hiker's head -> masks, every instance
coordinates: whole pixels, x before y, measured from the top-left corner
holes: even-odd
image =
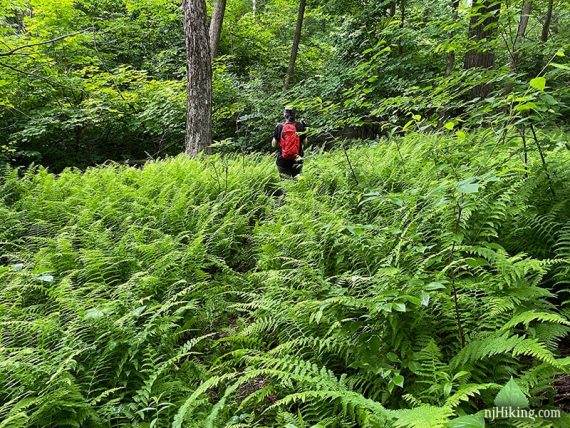
[[[296,110],[291,106],[286,106],[284,110],[284,116],[286,120],[290,122],[295,120],[296,116]]]

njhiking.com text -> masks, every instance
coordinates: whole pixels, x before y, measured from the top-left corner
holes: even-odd
[[[535,420],[539,418],[552,419],[561,418],[561,409],[525,409],[513,407],[492,407],[494,408],[484,410],[484,416],[485,418],[493,421],[497,419],[524,419]]]

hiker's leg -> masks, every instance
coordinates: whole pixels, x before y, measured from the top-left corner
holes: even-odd
[[[291,174],[292,178],[295,178],[302,173],[303,163],[301,162],[297,162],[295,163],[294,163],[291,169]]]
[[[279,174],[281,179],[292,179],[293,177],[293,170],[292,168],[288,168],[284,166],[278,164],[277,166]]]

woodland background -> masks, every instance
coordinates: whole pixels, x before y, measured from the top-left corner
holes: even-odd
[[[226,150],[242,152],[269,151],[267,142],[285,104],[295,104],[313,130],[315,147],[329,147],[335,139],[344,137],[373,139],[399,132],[415,117],[413,129],[432,131],[453,126],[454,132],[460,127],[503,126],[506,121],[514,122],[510,110],[543,126],[568,124],[569,117],[568,65],[563,51],[570,41],[570,8],[567,0],[535,1],[482,1],[471,6],[464,2],[406,0],[398,1],[307,1],[299,51],[291,84],[285,90],[283,83],[288,67],[299,7],[296,2],[276,0],[242,1],[227,1],[219,49],[213,71],[213,139]],[[181,3],[171,0],[31,0],[2,0],[0,4],[0,139],[4,152],[15,164],[42,163],[60,171],[65,166],[88,166],[110,160],[142,160],[181,152],[184,144],[186,104],[185,97],[185,50]],[[546,91],[528,92],[529,81],[538,76],[545,79]]]

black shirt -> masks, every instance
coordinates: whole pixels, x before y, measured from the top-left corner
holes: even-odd
[[[273,135],[273,137],[277,142],[277,147],[276,151],[278,156],[278,162],[281,161],[281,163],[288,160],[281,158],[281,150],[279,146],[282,132],[283,128],[283,124],[278,124],[275,128]],[[295,122],[297,133],[299,134],[301,141],[300,155],[303,156],[303,144],[306,143],[307,138],[306,131],[306,127],[305,123],[301,121],[302,122]],[[286,163],[291,163],[294,161],[290,161]]]

